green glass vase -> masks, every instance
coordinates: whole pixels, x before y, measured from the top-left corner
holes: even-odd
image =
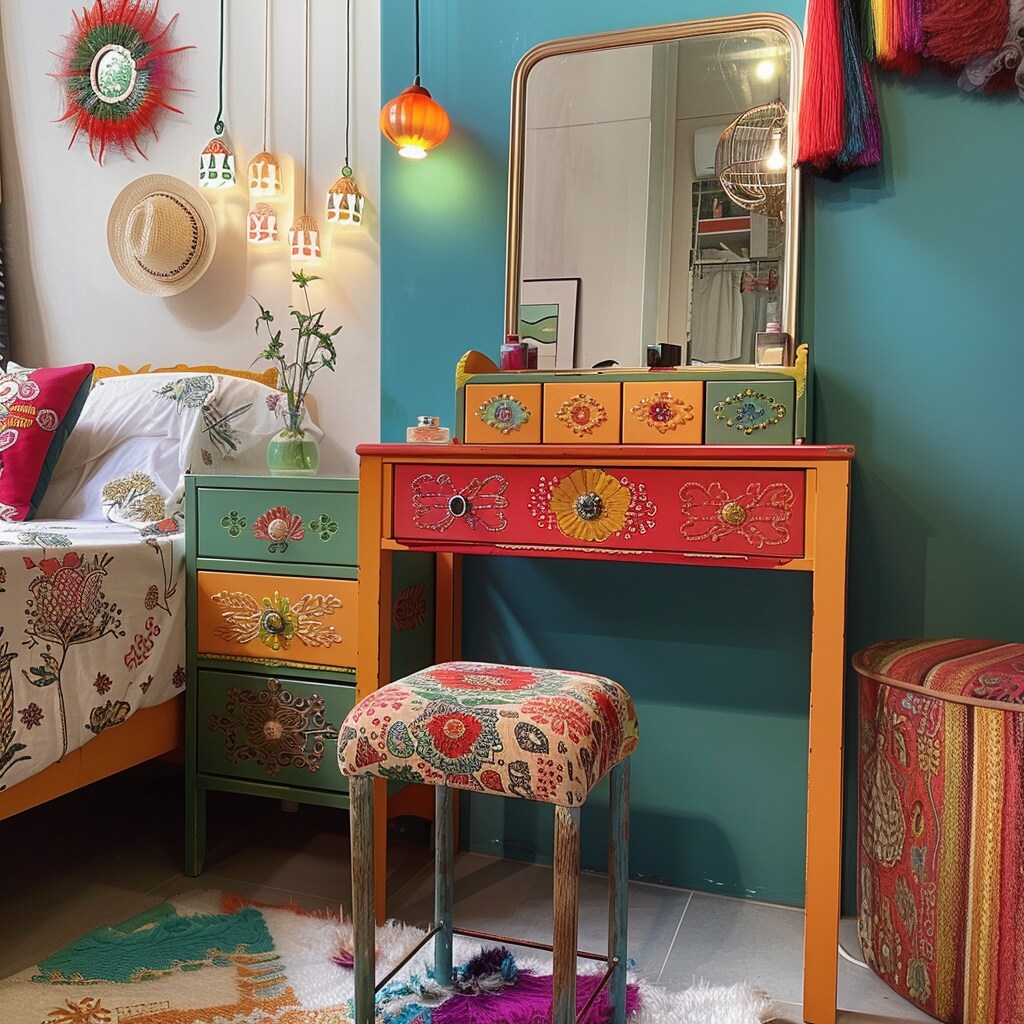
[[[314,476],[317,472],[320,459],[319,443],[312,435],[299,427],[300,414],[288,414],[288,424],[270,439],[267,450],[267,463],[270,474],[274,476]]]

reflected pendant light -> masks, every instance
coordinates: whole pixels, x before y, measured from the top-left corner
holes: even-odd
[[[234,156],[222,138],[226,127],[222,119],[223,111],[223,90],[225,35],[225,0],[221,0],[220,9],[220,42],[218,79],[219,97],[219,107],[214,126],[215,135],[203,150],[200,158],[199,185],[205,188],[228,188],[235,184]]]
[[[254,197],[274,196],[281,192],[283,187],[280,164],[276,155],[268,150],[267,142],[268,136],[269,80],[270,70],[271,0],[265,0],[264,78],[263,105],[263,130],[261,151],[253,157],[248,166],[248,184],[250,195]]]
[[[309,47],[309,0],[305,0],[304,11],[304,43],[305,49],[304,72],[304,104],[303,113],[304,135],[302,189],[302,205],[303,213],[297,218],[289,231],[289,242],[292,258],[296,260],[315,259],[321,257],[320,234],[316,220],[306,212],[307,178],[309,157],[308,140],[309,134],[308,125]]]
[[[346,104],[345,127],[345,159],[341,175],[331,186],[328,192],[326,206],[326,217],[328,222],[344,225],[355,226],[361,222],[364,199],[353,177],[353,173],[349,163],[350,113],[351,85],[351,1],[346,0]]]
[[[447,113],[420,84],[420,19],[419,0],[415,0],[415,74],[414,83],[382,108],[380,116],[381,132],[399,149],[399,155],[414,159],[423,159],[428,151],[443,142],[448,136],[450,123]]]

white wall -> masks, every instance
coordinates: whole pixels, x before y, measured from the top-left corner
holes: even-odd
[[[143,295],[122,281],[108,255],[105,224],[112,201],[127,183],[147,173],[168,173],[197,184],[198,155],[212,135],[218,102],[219,3],[214,0],[160,0],[161,17],[180,14],[172,31],[175,45],[195,44],[178,58],[179,78],[192,91],[178,94],[183,115],[167,114],[157,138],[141,140],[148,159],[127,160],[114,150],[99,167],[80,138],[69,150],[70,128],[55,122],[64,110],[61,86],[49,76],[77,5],[67,0],[0,0],[3,66],[0,77],[0,156],[2,171],[5,260],[14,359],[28,365],[54,365],[82,361],[133,366],[182,362],[248,367],[262,345],[253,334],[255,295],[283,321],[293,296],[287,241],[254,249],[245,242],[245,219],[249,201],[244,185],[225,191],[204,190],[219,223],[216,256],[206,275],[187,291],[166,299]],[[379,241],[379,0],[352,0],[352,123],[349,155],[357,182],[367,198],[363,227],[352,232],[325,224],[324,197],[344,162],[346,4],[341,0],[311,0],[308,209],[319,221],[324,241],[324,259],[307,267],[324,278],[310,289],[315,308],[326,307],[325,324],[340,324],[338,372],[322,371],[312,388],[326,434],[321,471],[354,476],[357,469],[354,445],[379,439],[379,348],[380,314]],[[286,230],[300,201],[303,148],[303,0],[273,0],[269,146],[283,162],[286,190],[277,207]],[[242,181],[249,159],[262,148],[264,4],[261,0],[232,0],[228,3],[224,119]]]

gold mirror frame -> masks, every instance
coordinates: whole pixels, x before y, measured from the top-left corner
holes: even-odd
[[[789,124],[787,161],[790,169],[786,190],[786,245],[781,306],[783,314],[782,328],[796,340],[798,277],[801,219],[800,213],[801,175],[795,167],[796,141],[803,62],[803,40],[798,26],[783,14],[759,13],[680,22],[552,40],[535,46],[523,55],[516,67],[512,83],[506,269],[505,333],[518,333],[523,193],[524,180],[523,169],[526,127],[526,94],[528,75],[538,63],[549,57],[650,43],[668,42],[703,36],[753,30],[776,30],[785,37],[790,47]]]

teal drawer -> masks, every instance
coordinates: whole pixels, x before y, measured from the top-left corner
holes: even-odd
[[[795,411],[796,385],[794,380],[707,381],[705,395],[705,428],[704,443],[709,444],[793,444],[795,437]]]
[[[357,547],[357,494],[355,481],[347,481],[350,490],[290,490],[285,487],[273,490],[197,486],[198,531],[197,556],[308,565],[355,566]]]
[[[336,744],[338,730],[355,699],[354,685],[304,681],[201,669],[197,674],[198,740],[198,766],[199,772],[303,788],[347,792],[348,783],[338,770]]]

